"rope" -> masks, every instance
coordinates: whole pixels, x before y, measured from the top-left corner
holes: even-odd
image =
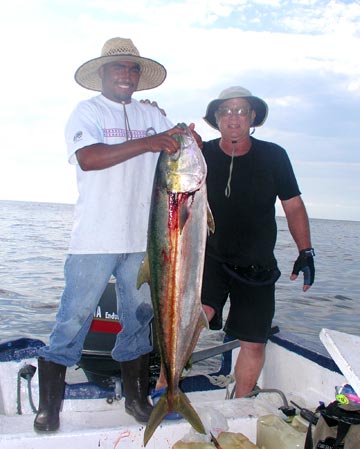
[[[222,388],[226,388],[226,393],[225,400],[230,399],[229,386],[229,385],[235,381],[234,376],[230,374],[231,375],[226,375],[212,376],[205,374],[201,374],[206,377],[212,385]]]
[[[32,399],[31,380],[36,370],[35,366],[29,365],[25,365],[18,371],[17,380],[17,412],[20,416],[22,414],[21,393],[21,378],[23,378],[27,381],[28,397],[31,408],[34,413],[37,413],[37,410]]]
[[[21,399],[21,375],[19,370],[17,377],[17,412],[20,416],[22,414]]]
[[[248,394],[243,397],[247,398],[250,398],[259,394],[260,393],[275,393],[279,394],[283,402],[283,408],[288,410],[289,406],[287,399],[285,395],[281,390],[272,388],[264,388],[262,389],[255,385],[254,389]],[[234,398],[236,387],[236,383],[230,395],[230,399]]]

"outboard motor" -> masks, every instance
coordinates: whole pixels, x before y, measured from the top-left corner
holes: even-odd
[[[109,282],[101,298],[97,307],[87,336],[85,340],[81,358],[77,365],[84,370],[87,380],[105,388],[113,387],[121,377],[120,363],[111,358],[111,352],[114,346],[117,334],[121,331],[121,326],[118,319],[115,286],[115,282]],[[151,336],[154,346],[154,350],[150,358],[150,379],[151,383],[155,382],[160,370],[160,359],[153,334],[153,326],[151,326]]]

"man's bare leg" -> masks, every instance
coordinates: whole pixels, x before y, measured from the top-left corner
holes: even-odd
[[[255,343],[240,341],[240,351],[235,366],[235,372],[234,372],[236,384],[235,397],[237,398],[245,396],[252,391],[258,379],[264,364],[265,358],[265,351],[266,345],[263,343]]]
[[[262,343],[253,343],[244,341],[240,341],[240,351],[236,362],[234,375],[235,375],[236,386],[235,397],[243,397],[252,391],[258,379],[264,364],[265,358],[265,351],[266,345]],[[215,313],[214,309],[206,305],[202,305],[209,322],[214,317]]]
[[[212,318],[213,318],[215,314],[215,311],[211,306],[205,305],[203,303],[202,307],[204,311],[209,322],[210,322]]]

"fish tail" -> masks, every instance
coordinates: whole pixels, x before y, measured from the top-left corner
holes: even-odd
[[[198,414],[193,407],[190,402],[187,396],[179,389],[174,399],[174,406],[172,411],[181,414],[192,426],[197,432],[204,434],[206,433],[205,429],[201,420]]]
[[[158,402],[155,406],[151,414],[146,426],[144,434],[144,447],[146,445],[159,425],[167,414],[169,410],[168,406],[167,395],[167,390],[161,397]]]
[[[146,445],[161,422],[169,412],[179,413],[188,421],[197,432],[205,434],[206,432],[200,418],[187,397],[181,390],[178,390],[173,400],[173,407],[169,410],[168,390],[166,390],[154,408],[147,423],[144,434],[144,447]]]

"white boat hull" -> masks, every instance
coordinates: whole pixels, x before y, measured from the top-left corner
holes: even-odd
[[[111,405],[104,399],[66,399],[60,416],[61,424],[59,431],[52,433],[36,433],[33,429],[34,413],[29,403],[27,383],[24,379],[20,382],[21,415],[18,414],[19,403],[17,396],[19,369],[26,364],[37,365],[36,357],[22,360],[0,362],[0,449],[118,449],[122,448],[133,449],[143,448],[143,439],[144,427],[124,412],[124,399],[113,401]],[[292,400],[301,406],[315,409],[321,400],[327,403],[335,399],[335,386],[346,383],[346,378],[340,374],[331,360],[313,351],[306,351],[301,355],[302,346],[291,343],[280,335],[268,342],[266,362],[259,381],[260,388],[280,389],[286,396],[288,401]],[[257,397],[225,400],[226,389],[217,390],[186,393],[208,429],[213,430],[216,425],[223,426],[225,422],[228,429],[221,429],[246,435],[255,444],[258,418],[270,413],[281,415],[279,408],[284,404],[278,393],[261,393]],[[157,429],[146,447],[150,449],[171,449],[175,443],[194,432],[186,420],[164,421]],[[38,389],[37,374],[31,380],[31,391],[37,407]],[[232,361],[236,360],[237,348],[233,354]]]

